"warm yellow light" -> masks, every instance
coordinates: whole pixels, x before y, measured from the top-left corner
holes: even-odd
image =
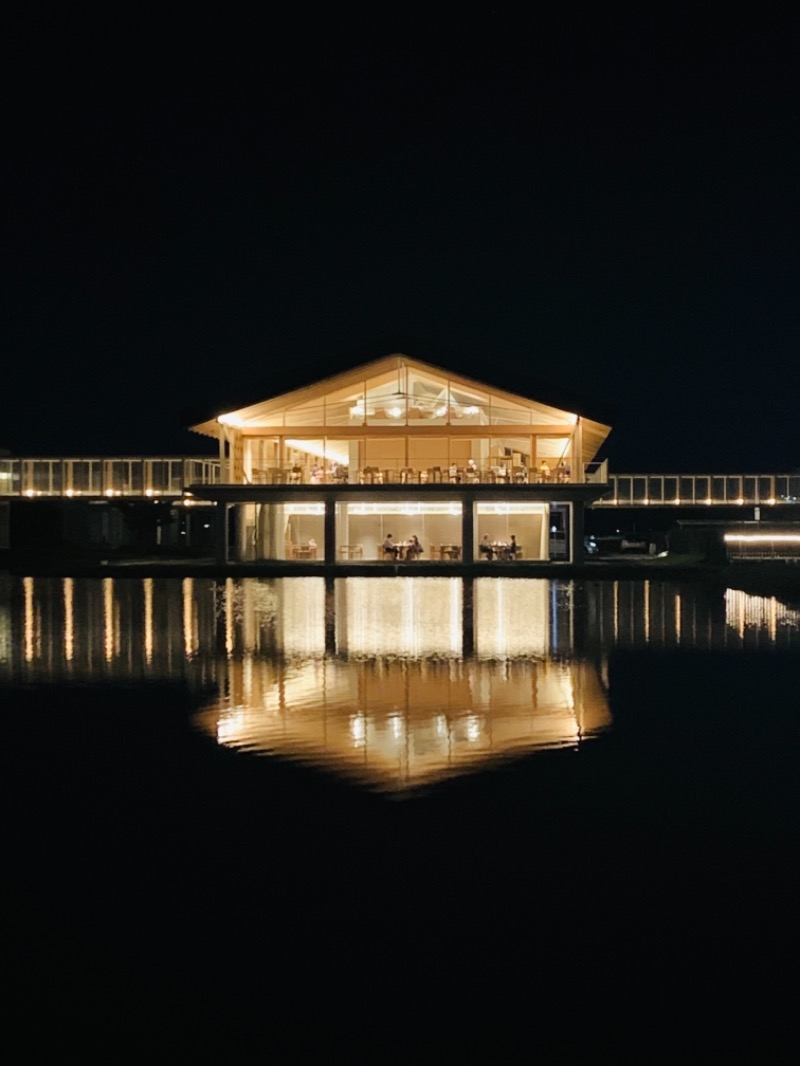
[[[800,534],[742,534],[726,533],[723,540],[727,543],[800,543]]]
[[[395,418],[399,418],[402,414],[402,410],[399,406],[394,406],[388,409],[388,413],[391,417]]]
[[[224,414],[219,416],[217,420],[219,424],[236,428],[243,426],[243,420],[235,414]]]

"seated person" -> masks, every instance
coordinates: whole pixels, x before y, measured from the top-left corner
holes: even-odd
[[[397,559],[399,552],[399,546],[394,543],[392,537],[392,533],[387,533],[382,546],[384,557],[390,557],[394,560]]]
[[[410,560],[414,560],[418,559],[423,550],[422,546],[416,534],[411,537],[406,548],[406,559]]]
[[[451,463],[449,469],[449,477],[451,481],[456,482],[460,481],[460,477],[457,465],[455,463]]]
[[[516,559],[518,550],[518,546],[516,540],[515,535],[512,534],[510,538],[510,542],[505,549],[507,558],[512,559]]]
[[[546,460],[542,460],[539,470],[540,477],[542,481],[549,481],[551,474],[550,467]]]
[[[493,560],[494,554],[494,549],[488,535],[484,535],[479,545],[479,553],[486,556],[489,561]]]
[[[473,482],[479,480],[479,471],[473,458],[469,458],[467,462],[466,472],[467,480]]]

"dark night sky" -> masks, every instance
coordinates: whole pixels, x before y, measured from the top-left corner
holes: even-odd
[[[191,421],[398,348],[479,377],[487,365],[513,389],[521,379],[577,391],[589,416],[613,412],[614,431],[604,451],[615,470],[782,471],[800,466],[798,325],[800,146],[800,16],[774,8],[694,21],[688,10],[565,3],[554,13],[485,6],[474,16],[387,9],[376,16],[310,8],[260,23],[229,14],[192,14],[192,22],[138,21],[121,13],[102,23],[8,21],[3,46],[3,350],[0,383],[0,444],[17,454],[209,452],[209,444],[184,429]]]

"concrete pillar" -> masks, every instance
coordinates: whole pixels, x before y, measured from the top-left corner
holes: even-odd
[[[462,522],[462,560],[466,563],[472,563],[474,559],[474,520],[475,500],[473,496],[466,496],[463,501]]]
[[[324,527],[324,560],[326,565],[334,565],[336,558],[336,499],[328,498],[325,502]]]
[[[216,505],[214,514],[215,536],[215,561],[217,565],[226,565],[228,562],[228,554],[229,550],[228,539],[228,504],[223,501],[219,501]]]
[[[325,646],[326,654],[332,656],[336,654],[336,608],[335,581],[332,576],[325,576]]]
[[[584,505],[582,501],[573,501],[570,505],[570,562],[577,564],[584,562],[584,533],[585,529],[584,512]]]
[[[464,658],[470,658],[474,653],[474,582],[472,576],[464,576],[462,584],[462,654]]]

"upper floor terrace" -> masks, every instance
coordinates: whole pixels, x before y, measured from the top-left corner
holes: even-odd
[[[223,484],[221,460],[201,457],[1,457],[0,462],[0,497],[49,497],[111,499],[120,497],[181,498],[194,486],[215,486]],[[576,479],[567,470],[533,471],[501,463],[493,467],[463,466],[420,468],[366,466],[351,470],[345,467],[318,466],[310,461],[292,467],[253,472],[252,476],[235,483],[243,487],[272,485],[281,486],[320,485],[338,487],[363,486],[466,485],[475,486],[564,485],[580,481],[604,484],[608,480],[607,463],[589,463]]]

